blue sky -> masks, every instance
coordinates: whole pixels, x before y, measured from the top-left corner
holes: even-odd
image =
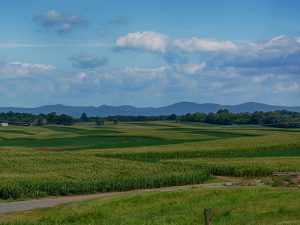
[[[0,14],[0,106],[23,106],[28,107],[60,103],[68,105],[99,105],[103,104],[116,105],[130,104],[137,106],[159,106],[181,101],[210,102],[225,104],[234,104],[251,101],[280,105],[300,105],[300,12],[300,0],[262,0],[258,1],[232,0],[210,0],[204,1],[164,0],[132,1],[120,0],[101,1],[91,0],[29,0],[25,1],[15,0],[2,0]]]

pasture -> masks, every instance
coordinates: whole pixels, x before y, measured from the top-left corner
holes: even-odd
[[[92,123],[80,123],[70,126],[19,127],[15,126],[5,127],[0,127],[0,199],[4,200],[37,198],[47,196],[71,195],[113,191],[121,191],[135,189],[202,183],[210,180],[216,175],[246,177],[257,177],[270,176],[273,172],[286,171],[300,171],[300,129],[279,129],[256,126],[211,126],[199,123],[181,123],[158,121],[160,122],[122,123],[115,125],[106,122],[105,126],[97,127]]]
[[[61,225],[65,224],[80,225],[90,224],[91,225],[117,225],[121,224],[132,225],[163,225],[167,224],[178,225],[186,224],[193,225],[199,225],[204,224],[203,217],[203,208],[210,207],[213,209],[213,225],[238,225],[242,224],[257,225],[277,225],[281,224],[298,225],[300,220],[300,203],[299,205],[300,191],[298,188],[281,188],[259,187],[235,188],[237,187],[225,188],[214,189],[195,189],[171,191],[165,192],[153,191],[145,193],[133,193],[125,195],[102,198],[80,202],[71,203],[48,209],[42,209],[21,213],[17,213],[9,214],[4,217],[5,221],[2,225]]]

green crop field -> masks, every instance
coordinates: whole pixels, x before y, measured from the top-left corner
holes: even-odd
[[[200,123],[180,123],[159,121],[155,122],[119,123],[115,125],[107,122],[105,126],[97,127],[92,123],[79,123],[69,126],[22,127],[16,126],[0,127],[0,201],[20,200],[50,196],[62,196],[160,187],[201,183],[214,181],[216,175],[238,177],[245,179],[264,179],[275,172],[300,172],[300,129],[280,129],[257,126],[210,126]],[[155,193],[133,194],[129,196],[95,200],[81,203],[73,203],[47,210],[36,210],[31,213],[7,215],[4,223],[9,224],[199,224],[203,223],[201,214],[204,207],[212,207],[215,211],[214,224],[282,224],[287,221],[291,224],[299,224],[299,189],[295,188],[250,187],[246,188],[192,190],[180,191],[172,193]],[[254,212],[255,218],[251,219]]]
[[[217,175],[221,176],[250,177],[266,177],[275,172],[300,172],[300,129],[280,129],[257,126],[210,126],[200,123],[181,123],[158,121],[160,122],[122,123],[115,125],[107,122],[105,126],[97,127],[92,123],[78,123],[72,126],[21,127],[17,126],[0,127],[0,201],[18,200],[51,196],[59,196],[139,189],[202,183],[211,181]],[[154,204],[150,203],[149,207],[141,212],[141,218],[133,218],[128,210],[123,216],[129,219],[127,224],[165,224],[167,218],[154,219],[152,223],[142,223],[138,220],[159,212]],[[218,214],[220,218],[224,217],[227,222],[215,224],[230,224],[230,221],[244,221],[240,214],[236,215],[229,213],[240,203],[233,201]],[[118,202],[136,201],[142,205],[150,199],[156,198],[161,199],[163,205],[166,197],[162,193],[153,195],[113,200],[114,204]],[[273,196],[276,191],[286,193],[284,188],[276,190],[257,190],[253,188],[249,191],[240,190],[241,200],[256,192],[262,195],[266,192]],[[293,213],[294,208],[289,211],[280,211],[281,204],[271,213],[261,218],[266,220],[262,225],[267,223],[274,213],[279,210],[278,219]],[[109,210],[108,201],[90,202],[104,209],[99,214],[109,217],[104,210]],[[52,218],[49,223],[42,219],[38,222],[28,224],[85,224],[83,223],[61,223]],[[183,204],[189,204],[191,192],[178,193],[178,199],[182,195],[187,197]],[[196,210],[189,213],[195,213],[185,224],[196,224]],[[74,214],[68,214],[60,220],[72,220]],[[194,196],[198,196],[200,202],[206,200],[201,198],[201,191],[196,191]],[[78,214],[84,216],[94,211],[88,212],[89,207]],[[109,224],[118,224],[119,217],[115,217]],[[175,224],[177,217],[173,216],[168,223]],[[221,196],[226,195],[221,190],[217,193]],[[230,193],[232,198],[236,197],[234,193]],[[298,191],[294,191],[295,196],[299,195]],[[276,201],[275,196],[271,201]],[[203,204],[199,203],[198,208]],[[257,198],[255,204],[259,202]]]

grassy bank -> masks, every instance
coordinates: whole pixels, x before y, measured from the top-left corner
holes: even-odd
[[[60,225],[64,224],[81,225],[89,224],[92,225],[117,225],[121,224],[132,225],[162,225],[166,224],[179,225],[186,224],[193,225],[204,224],[203,219],[203,208],[208,207],[213,208],[213,225],[229,225],[252,224],[267,225],[272,224],[276,225],[283,224],[295,225],[300,223],[299,205],[300,189],[284,188],[249,187],[245,188],[196,189],[168,192],[154,192],[147,193],[131,194],[124,196],[104,198],[77,203],[73,203],[50,209],[41,209],[30,212],[14,214],[9,215],[5,217],[6,222],[1,225]]]

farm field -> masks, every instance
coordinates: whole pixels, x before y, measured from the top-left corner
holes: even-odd
[[[152,224],[157,225],[170,224],[177,225],[188,224],[193,225],[204,224],[203,213],[203,208],[208,207],[213,208],[213,224],[219,225],[252,224],[266,225],[273,224],[275,225],[284,224],[294,225],[299,224],[300,218],[299,212],[300,208],[299,200],[300,192],[299,188],[246,187],[248,188],[231,187],[227,188],[224,187],[215,189],[198,189],[180,190],[163,192],[153,191],[145,193],[135,193],[118,196],[108,197],[66,204],[53,208],[40,209],[22,213],[14,213],[6,215],[3,225],[59,225],[66,224],[83,225],[87,224],[94,225],[98,224],[107,225],[117,225],[121,224],[136,225],[144,225]]]
[[[273,172],[286,171],[300,171],[300,129],[280,129],[252,126],[243,127],[235,126],[205,126],[159,121],[160,122],[122,123],[115,125],[108,123],[104,126],[97,127],[92,123],[79,123],[69,127],[57,126],[31,127],[1,127],[0,138],[0,200],[5,201],[52,196],[84,194],[100,192],[115,191],[201,183],[210,181],[214,175],[248,177],[257,177],[270,176]]]

